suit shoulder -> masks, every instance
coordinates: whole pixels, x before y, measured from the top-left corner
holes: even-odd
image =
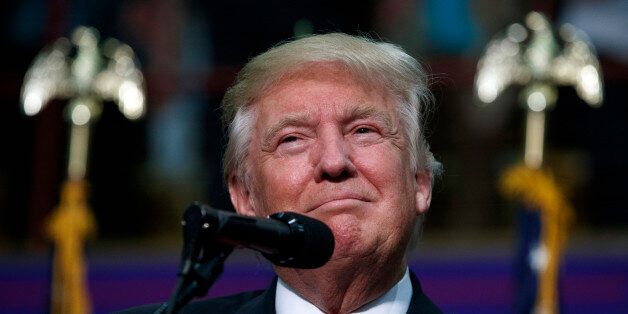
[[[255,290],[222,297],[205,299],[191,302],[179,312],[184,314],[207,313],[236,313],[246,304],[253,299],[261,295],[265,290]],[[114,312],[117,314],[153,314],[162,304],[151,304]]]
[[[205,313],[235,313],[241,311],[239,310],[252,300],[260,296],[265,290],[257,290],[255,291],[250,291],[222,297],[206,299],[192,302],[183,309],[182,313],[186,314]]]

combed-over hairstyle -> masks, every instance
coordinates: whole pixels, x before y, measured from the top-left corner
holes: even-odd
[[[433,101],[432,96],[428,88],[427,75],[417,60],[395,45],[340,33],[330,33],[302,38],[278,45],[250,60],[239,73],[233,86],[227,90],[222,101],[223,122],[228,129],[228,142],[223,167],[226,182],[234,176],[238,180],[246,183],[247,171],[246,160],[254,123],[254,115],[251,106],[261,95],[284,77],[311,64],[320,62],[341,64],[356,77],[373,86],[383,86],[385,91],[395,98],[405,137],[408,143],[412,171],[422,170],[429,171],[432,176],[439,171],[440,165],[434,158],[425,139],[424,116],[428,112]]]

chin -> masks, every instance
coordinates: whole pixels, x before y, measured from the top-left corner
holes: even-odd
[[[340,260],[350,258],[364,258],[374,253],[377,248],[377,242],[372,232],[368,232],[369,228],[363,222],[364,217],[360,217],[351,211],[347,212],[320,219],[329,226],[334,236],[335,244],[334,252],[330,260]]]
[[[373,239],[365,238],[365,235],[358,232],[341,232],[339,233],[334,230],[335,245],[334,252],[330,260],[357,259],[363,259],[373,255],[377,248]]]

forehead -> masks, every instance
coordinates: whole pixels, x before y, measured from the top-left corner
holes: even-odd
[[[313,63],[285,75],[264,92],[255,103],[256,111],[261,115],[257,117],[263,119],[265,115],[271,117],[282,113],[301,112],[305,114],[326,113],[341,113],[367,107],[371,110],[376,110],[393,114],[394,105],[392,99],[382,86],[371,83],[367,78],[361,77],[349,71],[346,67],[336,63]]]

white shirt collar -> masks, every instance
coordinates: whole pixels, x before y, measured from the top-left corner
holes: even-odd
[[[412,296],[412,287],[409,275],[409,271],[406,267],[406,272],[400,281],[382,296],[364,305],[352,313],[367,314],[389,314],[406,313],[409,307]],[[322,311],[299,295],[283,281],[279,277],[277,285],[275,304],[277,314],[289,314],[293,313],[308,314],[319,314],[323,313]]]

